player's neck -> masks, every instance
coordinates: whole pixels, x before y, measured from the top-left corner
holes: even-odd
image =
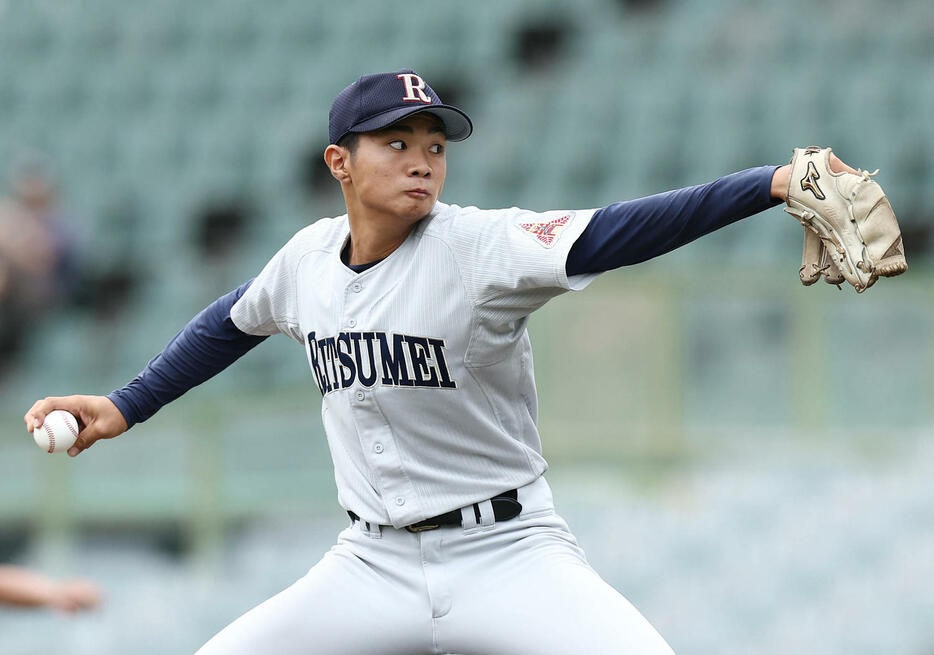
[[[352,265],[360,265],[380,260],[387,257],[403,243],[414,228],[417,222],[411,223],[379,219],[373,220],[361,219],[353,213],[349,213],[350,231],[350,242],[347,247],[347,264]]]

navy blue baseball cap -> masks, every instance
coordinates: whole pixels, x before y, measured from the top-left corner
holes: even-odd
[[[446,138],[451,141],[462,141],[472,133],[472,124],[467,114],[455,107],[444,104],[431,87],[416,73],[408,68],[394,72],[364,75],[348,86],[334,99],[329,114],[329,132],[330,144],[335,144],[347,134],[369,132],[381,129],[417,112],[428,112],[437,116],[444,124]]]

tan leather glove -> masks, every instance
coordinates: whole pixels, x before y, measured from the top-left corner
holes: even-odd
[[[892,208],[882,189],[871,177],[876,174],[861,171],[857,174],[847,172],[835,173],[830,169],[829,160],[831,148],[810,147],[794,149],[786,211],[802,223],[805,229],[805,246],[799,276],[804,284],[811,284],[823,273],[832,284],[837,272],[860,293],[871,287],[880,276],[894,276],[905,272],[907,268],[900,230]],[[817,235],[821,247],[817,248],[809,232]]]
[[[802,256],[802,264],[799,270],[799,274],[802,284],[809,286],[817,281],[822,276],[827,283],[839,286],[845,279],[825,249],[816,231],[804,226],[804,244]]]

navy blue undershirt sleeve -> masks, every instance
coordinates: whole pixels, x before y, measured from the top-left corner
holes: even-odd
[[[246,334],[236,327],[230,317],[231,308],[252,283],[252,279],[241,286],[216,300],[195,317],[173,338],[162,352],[150,361],[143,371],[127,385],[110,393],[107,397],[117,406],[130,427],[149,418],[163,406],[225,369],[267,337]]]
[[[777,166],[764,166],[749,169],[725,176],[707,184],[684,188],[634,200],[614,203],[596,212],[588,225],[570,249],[566,263],[567,276],[605,271],[642,262],[675,249],[720,228],[769,208],[782,202],[771,197],[771,181]]]

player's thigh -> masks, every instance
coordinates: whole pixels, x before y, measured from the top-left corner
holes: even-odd
[[[525,528],[516,532],[517,539],[501,549],[499,558],[488,560],[491,564],[481,567],[470,594],[461,597],[454,607],[462,610],[457,617],[458,645],[465,655],[477,655],[494,652],[500,655],[565,655],[569,653],[599,653],[603,655],[672,655],[673,651],[648,621],[629,601],[603,580],[588,564],[572,535],[565,529],[563,520],[555,516],[553,521],[544,519],[545,527]]]
[[[199,650],[197,655],[254,655],[258,653],[274,653],[278,655],[411,655],[430,652],[431,641],[430,611],[415,590],[405,584],[405,576],[400,573],[396,578],[387,574],[396,565],[391,556],[380,562],[362,558],[351,548],[340,544],[333,549],[300,580],[243,615],[221,631]],[[357,533],[356,540],[367,539]]]

